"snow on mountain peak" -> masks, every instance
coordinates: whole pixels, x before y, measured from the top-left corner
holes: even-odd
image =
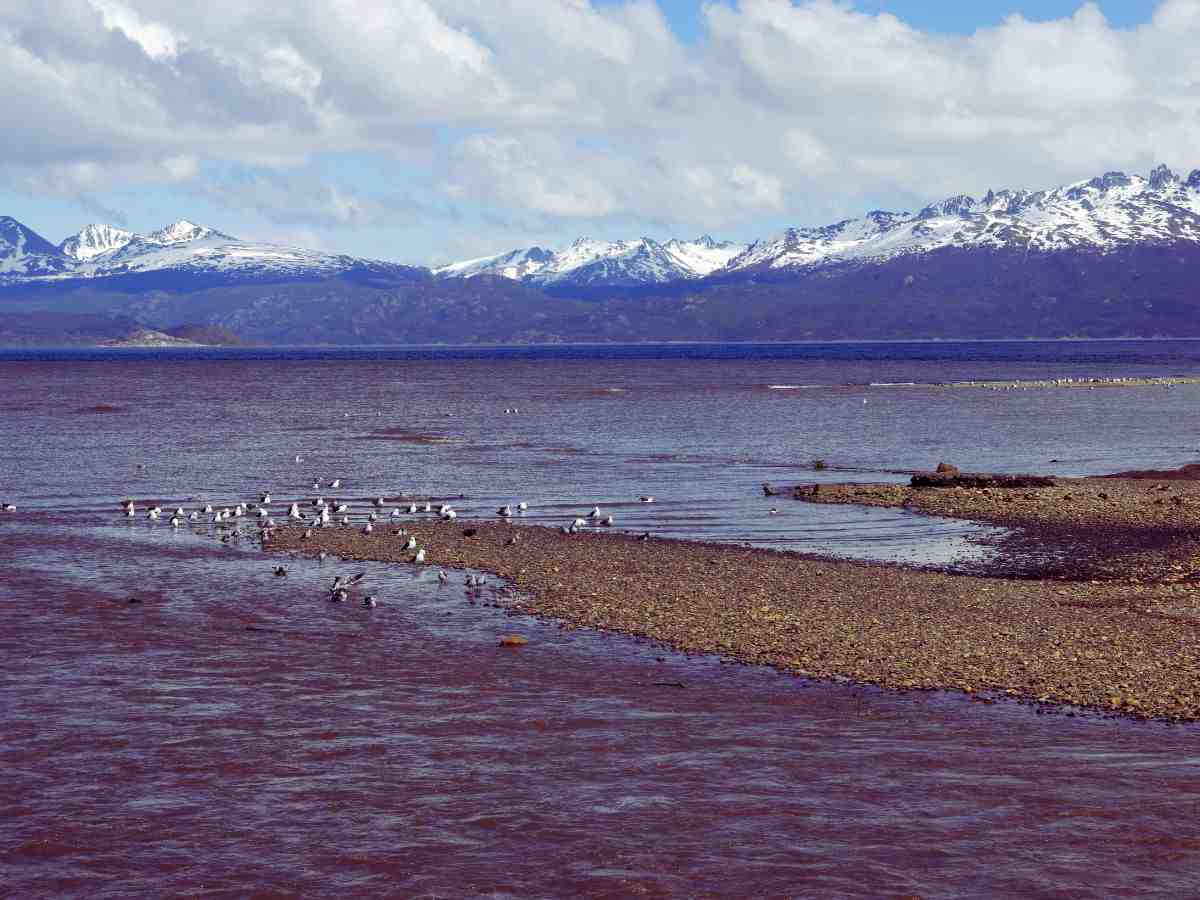
[[[105,224],[89,224],[76,234],[65,239],[59,246],[60,251],[75,260],[84,261],[90,260],[100,255],[126,246],[136,235],[129,231]]]
[[[148,239],[154,242],[162,244],[176,244],[211,237],[231,239],[230,237],[205,226],[199,225],[186,219],[181,219],[148,235]]]
[[[495,275],[545,286],[578,285],[625,285],[653,284],[702,277],[722,267],[744,249],[744,245],[716,241],[707,235],[693,241],[676,239],[661,243],[646,236],[636,239],[608,241],[582,236],[560,250],[547,250],[536,247],[446,265],[433,270],[440,277],[473,277],[479,275]]]

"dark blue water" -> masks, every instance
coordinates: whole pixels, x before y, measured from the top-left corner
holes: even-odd
[[[997,392],[927,387],[956,380],[1200,374],[1200,341],[482,348],[7,351],[0,353],[0,495],[20,508],[0,518],[1,857],[5,888],[17,896],[348,895],[555,897],[577,895],[882,897],[1193,895],[1200,869],[1200,845],[1188,824],[1200,795],[1196,729],[1044,715],[1018,705],[981,706],[951,695],[897,695],[796,679],[504,615],[495,589],[469,595],[458,572],[444,588],[424,568],[362,565],[382,607],[330,606],[322,589],[345,564],[288,559],[285,579],[251,542],[221,542],[210,525],[182,528],[120,516],[121,498],[185,505],[310,496],[312,480],[340,477],[359,520],[377,493],[450,495],[465,517],[525,499],[528,522],[560,524],[598,503],[625,529],[872,558],[939,563],[983,553],[970,526],[885,511],[816,507],[761,495],[760,482],[904,478],[894,472],[947,460],[969,469],[1072,474],[1179,465],[1200,458],[1199,387]],[[497,637],[517,630],[532,641],[518,653],[499,651]]]
[[[764,360],[850,362],[864,361],[892,366],[928,362],[964,365],[976,373],[973,377],[1005,377],[989,366],[1096,366],[1100,367],[1151,366],[1168,375],[1192,372],[1200,357],[1200,340],[1187,340],[911,341],[810,343],[686,343],[493,345],[443,345],[332,347],[88,348],[0,348],[0,360],[71,361],[122,359],[277,360],[307,361],[322,359],[357,361],[384,360]]]

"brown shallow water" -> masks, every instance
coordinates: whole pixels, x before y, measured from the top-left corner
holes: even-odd
[[[179,578],[220,583],[203,602],[176,593],[168,582],[133,589],[143,602],[130,605],[123,594],[58,590],[51,577],[8,584],[0,649],[5,666],[4,810],[0,854],[13,895],[158,896],[181,893],[214,896],[329,894],[424,896],[1106,896],[1137,891],[1187,897],[1200,865],[1200,837],[1193,828],[1198,781],[1195,729],[1034,712],[1030,707],[815,683],[663,651],[653,646],[506,616],[484,591],[472,602],[460,582],[437,588],[430,571],[291,560],[287,579],[271,576],[272,560],[197,536],[172,536],[167,565]],[[322,589],[331,573],[361,570],[385,601],[377,610],[326,602]],[[498,637],[516,631],[531,641],[519,649],[499,648]],[[66,544],[61,553],[103,550]]]
[[[849,684],[819,683],[505,614],[488,589],[469,597],[458,572],[441,588],[428,569],[287,559],[287,577],[271,575],[278,559],[195,532],[121,518],[116,501],[129,494],[196,505],[189,497],[252,498],[260,487],[301,496],[312,477],[344,476],[359,498],[406,488],[437,495],[465,494],[477,510],[525,497],[538,521],[559,521],[597,501],[634,527],[769,544],[840,528],[845,546],[902,541],[904,522],[794,504],[768,519],[757,482],[811,479],[799,466],[818,455],[864,467],[944,456],[961,462],[982,432],[990,441],[981,469],[1011,453],[1011,469],[1029,469],[1029,454],[1086,462],[1141,447],[1146,465],[1171,466],[1192,435],[1153,436],[1153,420],[1187,421],[1184,388],[1138,420],[1145,399],[1117,389],[1065,396],[903,393],[866,404],[842,391],[785,399],[752,385],[821,381],[783,363],[578,363],[549,370],[523,363],[146,362],[1,367],[6,442],[0,475],[21,512],[0,519],[0,893],[16,896],[511,896],[1106,897],[1125,893],[1190,898],[1200,873],[1198,728],[1133,722],[934,693],[892,694]],[[324,600],[331,575],[362,570],[384,603],[374,611]],[[364,439],[386,426],[459,438],[446,447]],[[902,371],[838,376],[838,382],[966,377]],[[947,434],[928,436],[921,422],[946,420]],[[500,636],[521,633],[527,646],[501,649]],[[74,415],[104,402],[128,411]],[[636,505],[641,491],[659,496],[651,510]]]

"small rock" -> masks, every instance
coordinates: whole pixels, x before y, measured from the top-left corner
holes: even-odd
[[[522,636],[513,634],[501,637],[499,643],[500,647],[517,647],[525,645],[530,642]]]

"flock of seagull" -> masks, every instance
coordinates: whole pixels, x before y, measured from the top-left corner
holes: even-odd
[[[190,524],[219,526],[233,529],[221,538],[223,542],[237,541],[241,535],[240,525],[246,521],[257,522],[259,538],[264,545],[269,544],[275,529],[279,527],[272,510],[273,499],[269,491],[260,494],[257,502],[239,502],[231,506],[215,506],[210,502],[189,510],[180,505],[169,511],[157,503],[140,511],[132,499],[121,503],[125,518],[133,519],[143,514],[146,520],[158,521],[169,514],[167,521],[172,529],[180,529]],[[335,498],[328,499],[321,494],[322,481],[313,480],[312,487],[317,494],[311,500],[291,502],[282,518],[290,525],[306,524],[301,540],[311,539],[314,528],[348,527],[352,524],[350,504]],[[412,502],[393,507],[386,518],[393,523],[406,515],[435,514],[445,521],[454,521],[458,513],[449,503]],[[561,529],[563,534],[573,535],[590,526],[611,527],[615,522],[614,515],[605,515],[597,505],[586,516],[576,517]],[[350,576],[338,575],[329,588],[329,601],[344,602],[351,598],[353,589],[364,579],[365,572]],[[379,496],[372,501],[361,531],[365,535],[371,535],[383,516],[388,505],[384,497]],[[408,561],[418,565],[426,563],[426,549],[418,545],[417,537],[400,528],[392,531],[393,536],[407,537],[402,549],[413,554]],[[523,502],[504,504],[496,510],[496,516],[507,519],[529,510],[528,503]],[[464,580],[469,591],[487,586],[486,575],[467,574]],[[379,605],[379,598],[373,594],[362,598],[363,607],[373,608]],[[440,585],[448,584],[450,578],[443,569],[436,574]],[[341,479],[335,477],[325,486],[331,489],[341,489]],[[287,576],[287,570],[281,565],[273,571],[276,576]],[[654,496],[644,495],[638,498],[641,503],[654,503]],[[15,511],[15,504],[3,504],[3,511]],[[515,534],[507,541],[509,545],[516,544],[520,537]],[[323,562],[329,554],[321,550],[318,558]]]

